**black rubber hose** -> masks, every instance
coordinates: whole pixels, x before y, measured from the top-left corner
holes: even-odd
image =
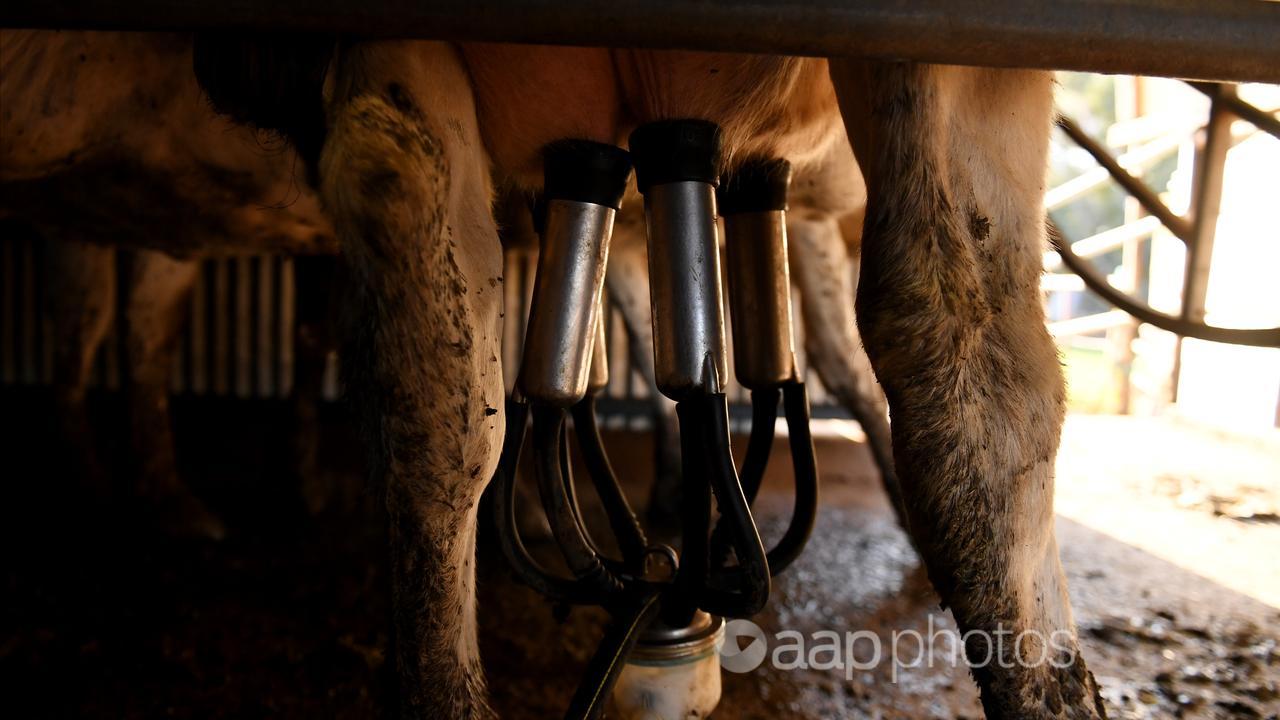
[[[508,564],[521,582],[555,602],[574,604],[599,604],[604,597],[568,579],[556,576],[544,570],[530,554],[521,539],[515,513],[515,493],[516,471],[524,442],[529,407],[523,403],[507,401],[506,431],[502,453],[495,478],[496,491],[493,497],[493,512],[500,546]]]
[[[569,506],[580,531],[587,544],[600,558],[605,567],[615,574],[631,574],[639,576],[644,572],[633,573],[631,567],[624,561],[620,561],[606,555],[592,535],[579,502],[573,473],[567,427],[562,427],[560,438],[560,472],[562,477]]]
[[[744,494],[749,504],[754,503],[760,489],[765,471],[767,467],[774,439],[778,405],[780,393],[776,387],[763,390],[755,390],[751,391],[752,411],[752,425],[747,450],[743,461],[740,480]]]
[[[602,557],[602,561],[606,561],[598,545],[591,536],[582,513],[577,494],[576,487],[572,470],[567,428],[562,424],[559,436],[559,464],[560,474],[568,502],[568,506],[579,529],[591,550]]]
[[[635,647],[641,632],[659,610],[658,596],[657,592],[647,592],[635,600],[624,604],[624,609],[616,614],[585,670],[565,715],[566,720],[595,720],[601,717],[609,696],[625,664],[626,659]]]
[[[708,579],[701,607],[709,612],[729,617],[748,617],[759,612],[767,603],[771,585],[768,560],[734,466],[730,445],[727,400],[723,393],[691,397],[682,403],[692,405],[691,411],[700,418],[702,447],[701,452],[706,456],[711,488],[716,496],[722,522],[726,524],[731,546],[738,560],[737,567],[722,570],[713,570]]]
[[[605,565],[601,557],[593,549],[576,514],[563,477],[561,461],[561,437],[566,415],[564,409],[536,404],[532,407],[535,473],[543,506],[557,544],[571,572],[577,580],[592,591],[607,596],[617,594],[622,588],[621,582]]]
[[[776,577],[790,565],[801,553],[811,535],[816,518],[819,491],[815,452],[810,429],[810,414],[806,388],[802,382],[793,382],[785,385],[783,390],[784,410],[789,432],[789,443],[794,475],[794,505],[790,522],[784,535],[768,553],[768,564],[772,575]]]
[[[752,422],[749,440],[739,476],[748,505],[752,505],[758,495],[769,460],[774,439],[778,404],[781,393],[777,387],[751,391]],[[729,549],[723,522],[717,522],[712,532],[711,545],[712,567],[723,566],[728,559]]]
[[[637,575],[643,575],[647,541],[640,525],[626,498],[605,452],[596,419],[595,396],[590,394],[571,409],[580,450],[596,492],[604,508],[611,528],[616,538],[628,571]]]
[[[696,401],[686,400],[677,404],[677,416],[679,421],[682,462],[682,539],[679,565],[675,579],[663,599],[663,618],[665,623],[674,627],[682,627],[689,624],[698,608],[706,585],[709,566],[709,539],[711,504],[708,463],[703,440],[704,420]]]

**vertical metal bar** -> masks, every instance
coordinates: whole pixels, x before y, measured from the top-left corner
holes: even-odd
[[[6,240],[0,243],[0,380],[7,384],[15,382],[17,375],[15,347],[16,339],[16,291],[14,259],[16,252],[16,242]]]
[[[1217,223],[1221,201],[1226,155],[1231,145],[1231,127],[1234,117],[1220,98],[1234,94],[1233,86],[1217,84],[1211,98],[1211,105],[1203,143],[1196,154],[1195,171],[1192,191],[1191,230],[1186,249],[1186,266],[1183,283],[1181,319],[1192,322],[1203,322],[1205,315],[1205,305]],[[1176,343],[1172,382],[1172,400],[1176,403],[1182,362],[1183,337],[1179,336]]]
[[[1135,358],[1133,343],[1138,337],[1140,322],[1135,318],[1130,317],[1125,323],[1107,332],[1117,348],[1117,360],[1119,384],[1118,413],[1124,415],[1132,413],[1133,395],[1132,375]],[[1123,245],[1121,266],[1127,273],[1128,292],[1136,295],[1146,275],[1146,269],[1143,264],[1143,249],[1145,240],[1141,237],[1126,238]],[[1137,203],[1126,203],[1126,210],[1132,210]]]
[[[196,394],[205,394],[208,390],[209,384],[207,354],[208,345],[206,316],[207,312],[207,296],[209,285],[206,278],[211,265],[205,262],[197,273],[192,291],[188,329],[190,340],[190,381],[189,390]]]
[[[234,392],[237,397],[248,397],[252,391],[252,274],[251,259],[247,257],[239,257],[234,260],[236,272],[234,321],[235,333],[235,369]]]
[[[36,317],[37,369],[36,373],[37,383],[46,386],[52,384],[52,324],[48,306],[48,294],[45,290],[45,274],[47,245],[33,240],[32,243],[34,264],[32,278],[36,308]]]
[[[53,381],[54,335],[52,318],[47,308],[42,307],[43,311],[40,318],[42,339],[41,384],[51,385]],[[45,280],[42,274],[41,281]]]
[[[37,312],[34,262],[33,257],[35,249],[33,241],[27,240],[20,243],[18,248],[18,256],[20,260],[21,284],[21,308],[20,343],[22,362],[22,382],[33,385],[38,381],[36,346],[36,332]]]
[[[190,322],[179,323],[179,328],[175,342],[173,357],[170,372],[170,394],[176,394],[187,392],[190,387],[189,364],[191,327]],[[187,299],[184,307],[189,321],[190,305],[194,298],[194,287],[191,288],[191,295]],[[200,275],[199,267],[194,274],[197,279]]]
[[[1138,337],[1140,322],[1131,316],[1128,321],[1108,332],[1117,350],[1117,375],[1119,386],[1119,394],[1117,412],[1121,414],[1131,414],[1133,402],[1133,385],[1132,376],[1135,359],[1134,342]],[[1145,89],[1143,77],[1130,77],[1123,79],[1117,79],[1116,120],[1131,120],[1145,116]],[[1144,237],[1136,236],[1125,238],[1122,249],[1121,267],[1126,271],[1127,291],[1136,297],[1146,277],[1146,268],[1143,262]],[[1140,202],[1131,197],[1125,197],[1125,224],[1137,221],[1146,214]],[[1144,174],[1144,170],[1139,170],[1140,180]],[[1134,149],[1131,145],[1126,147],[1126,151]]]
[[[129,263],[122,261],[120,254],[116,252],[116,259],[110,272],[115,274],[114,290],[110,312],[110,321],[105,339],[98,352],[102,356],[104,369],[103,386],[111,390],[117,390],[121,385],[121,367],[124,356],[124,327],[123,317],[127,303],[123,301],[127,296],[129,278],[127,272]]]
[[[213,336],[213,371],[212,390],[214,394],[223,395],[228,393],[230,365],[229,361],[230,349],[229,294],[231,258],[222,258],[214,261],[213,298],[214,331]]]
[[[295,357],[294,347],[296,316],[296,297],[295,266],[292,258],[284,257],[279,264],[279,292],[278,337],[279,351],[277,355],[279,363],[277,379],[277,394],[281,397],[288,397],[293,392]]]
[[[272,397],[276,394],[274,372],[274,337],[273,330],[275,313],[273,271],[275,263],[274,256],[264,255],[257,258],[257,334],[256,350],[257,364],[257,381],[256,388],[258,397]]]

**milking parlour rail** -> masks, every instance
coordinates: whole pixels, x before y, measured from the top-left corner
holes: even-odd
[[[356,36],[495,41],[592,46],[666,48],[821,56],[857,56],[968,65],[1074,70],[1240,82],[1280,82],[1280,4],[1258,0],[1064,0],[1039,3],[1010,0],[754,0],[747,2],[711,2],[702,0],[342,0],[50,0],[45,2],[7,3],[0,10],[0,27],[65,28],[132,30],[218,30],[314,32]]]

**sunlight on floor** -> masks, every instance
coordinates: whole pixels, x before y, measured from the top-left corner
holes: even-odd
[[[1280,434],[1248,437],[1201,429],[1177,419],[1074,415],[1068,417],[1057,462],[1056,511],[1061,515],[1266,604],[1280,609],[1280,565],[1273,556],[1280,547]]]

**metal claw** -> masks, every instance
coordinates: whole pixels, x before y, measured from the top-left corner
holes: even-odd
[[[509,403],[506,442],[499,466],[494,507],[501,547],[520,580],[557,602],[598,604],[613,614],[613,622],[588,666],[565,716],[573,720],[597,718],[640,632],[657,610],[664,585],[646,578],[646,556],[664,549],[650,547],[624,495],[603,448],[595,416],[594,394],[608,383],[600,295],[614,215],[631,169],[624,150],[582,141],[563,141],[550,145],[544,155],[546,197],[540,208],[542,245],[516,395],[529,401]],[[523,545],[515,519],[515,472],[531,413],[535,473],[542,507],[572,580],[543,570]],[[592,537],[579,505],[571,467],[566,418],[571,414],[586,468],[623,556],[621,562],[607,556]],[[672,552],[672,568],[679,566]]]
[[[616,613],[597,649],[585,670],[583,680],[576,690],[565,716],[566,720],[593,720],[602,716],[607,700],[615,685],[628,657],[634,648],[641,632],[657,614],[659,607],[659,593],[647,592],[625,602],[623,609]]]
[[[746,618],[760,611],[769,599],[771,576],[795,560],[811,532],[816,511],[817,481],[805,389],[798,381],[790,335],[791,314],[781,207],[752,212],[753,221],[731,225],[745,250],[731,255],[734,284],[736,332],[755,331],[745,319],[752,314],[764,330],[740,342],[739,375],[753,391],[754,424],[741,479],[731,453],[727,400],[722,390],[727,362],[715,219],[719,129],[704,121],[672,121],[642,126],[631,136],[640,187],[645,197],[654,316],[655,364],[660,391],[677,401],[683,460],[683,539],[680,554],[665,546],[650,547],[605,454],[595,415],[595,394],[608,383],[599,295],[613,215],[590,186],[572,173],[604,158],[603,165],[616,170],[614,153],[580,143],[560,146],[564,153],[548,153],[546,220],[526,346],[516,391],[530,403],[511,403],[494,507],[503,549],[520,579],[557,602],[601,604],[614,617],[569,706],[567,719],[598,718],[641,629],[657,618],[672,632],[721,627],[704,614]],[[788,529],[775,548],[765,551],[750,510],[769,460],[780,397],[790,429],[797,502]],[[527,553],[514,522],[514,473],[531,413],[535,475],[543,508],[572,580],[547,572]],[[571,415],[585,465],[623,559],[610,558],[592,536],[580,508],[570,462],[566,418]],[[650,576],[646,560],[655,553],[670,558],[666,577]],[[567,198],[552,193],[552,176],[562,181],[557,187],[576,195]],[[720,515],[713,533],[711,525],[713,496]],[[737,191],[727,205],[735,210],[743,194]],[[776,182],[776,162],[764,173]]]
[[[718,245],[715,226],[720,134],[715,124],[700,120],[671,120],[642,125],[630,137],[640,191],[644,194],[653,310],[655,371],[660,391],[677,402],[683,457],[683,543],[680,569],[664,603],[663,620],[674,625],[688,623],[698,608],[722,615],[745,617],[759,611],[767,601],[770,585],[768,562],[730,452],[727,403],[721,389],[726,379],[727,362]],[[720,512],[723,541],[740,561],[731,569],[710,561],[710,500],[713,492]]]

